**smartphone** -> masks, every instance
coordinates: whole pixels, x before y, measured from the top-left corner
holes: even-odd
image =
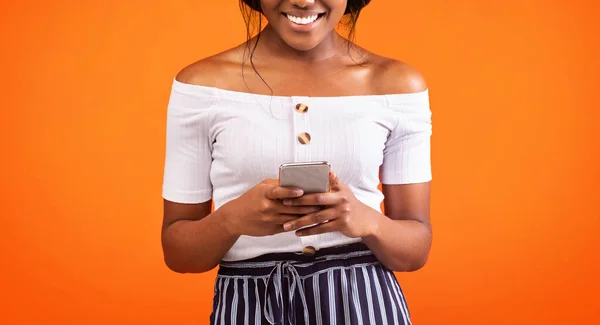
[[[315,161],[313,162],[305,162],[285,163],[280,166],[279,171],[279,185],[282,187],[297,187],[302,189],[305,194],[316,193],[322,193],[329,192],[330,188],[329,180],[330,164],[325,161]]]

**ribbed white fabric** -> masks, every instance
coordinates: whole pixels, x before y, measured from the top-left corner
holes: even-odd
[[[182,203],[199,203],[214,199],[215,209],[238,197],[264,179],[278,177],[278,168],[284,162],[327,160],[339,178],[350,187],[357,198],[367,205],[379,211],[383,196],[377,187],[380,181],[386,184],[404,184],[430,181],[432,177],[430,158],[431,115],[428,90],[416,93],[361,96],[323,97],[257,95],[210,87],[187,84],[174,80],[168,107],[163,192],[165,200]],[[304,247],[313,245],[316,249],[361,241],[347,237],[338,232],[306,237],[297,237],[293,231],[272,236],[262,237],[242,236],[224,257],[225,261],[241,260],[272,252],[299,252]],[[297,135],[308,131],[312,141],[305,145],[298,142]],[[299,102],[308,105],[307,113],[299,113],[294,109]]]

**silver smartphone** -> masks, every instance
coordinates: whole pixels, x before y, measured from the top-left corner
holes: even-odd
[[[297,187],[303,189],[305,194],[316,193],[322,193],[329,192],[330,188],[329,180],[330,164],[325,161],[315,161],[313,162],[305,162],[285,163],[280,166],[279,171],[279,185],[282,187]]]

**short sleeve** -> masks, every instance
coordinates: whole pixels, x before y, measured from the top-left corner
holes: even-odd
[[[190,93],[186,93],[184,85],[178,87],[175,83],[171,92],[167,110],[166,129],[166,146],[162,193],[163,198],[169,201],[180,203],[201,203],[212,199],[212,185],[210,177],[210,171],[212,159],[212,144],[210,138],[210,126],[211,106],[214,99],[207,95],[200,96]]]
[[[396,126],[391,131],[385,144],[383,163],[381,167],[381,180],[383,184],[406,184],[427,182],[432,179],[430,145],[430,140],[432,133],[431,112],[429,102],[429,95],[427,90],[418,93],[391,95],[387,97],[389,107],[396,120]]]

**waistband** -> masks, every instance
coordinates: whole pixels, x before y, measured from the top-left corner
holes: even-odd
[[[277,253],[267,254],[250,259],[232,262],[222,262],[219,268],[218,275],[222,277],[245,277],[262,278],[265,282],[266,287],[263,311],[267,321],[271,324],[283,324],[286,319],[288,324],[295,324],[295,320],[289,312],[286,318],[284,311],[284,305],[286,310],[293,310],[297,296],[301,299],[305,320],[309,317],[306,299],[302,283],[304,278],[325,272],[334,268],[353,267],[367,265],[380,264],[372,252],[364,243],[355,243],[346,245],[326,248],[316,251],[314,255],[310,256],[294,253]],[[288,293],[284,296],[284,291]]]
[[[306,276],[323,269],[352,266],[363,264],[372,264],[377,261],[371,250],[363,243],[355,243],[346,245],[324,248],[316,251],[314,255],[310,256],[294,253],[274,253],[262,255],[251,259],[231,262],[223,262],[220,264],[218,274],[224,276],[251,276],[258,277],[270,275],[275,267],[288,266],[293,266],[297,271],[299,276]]]

